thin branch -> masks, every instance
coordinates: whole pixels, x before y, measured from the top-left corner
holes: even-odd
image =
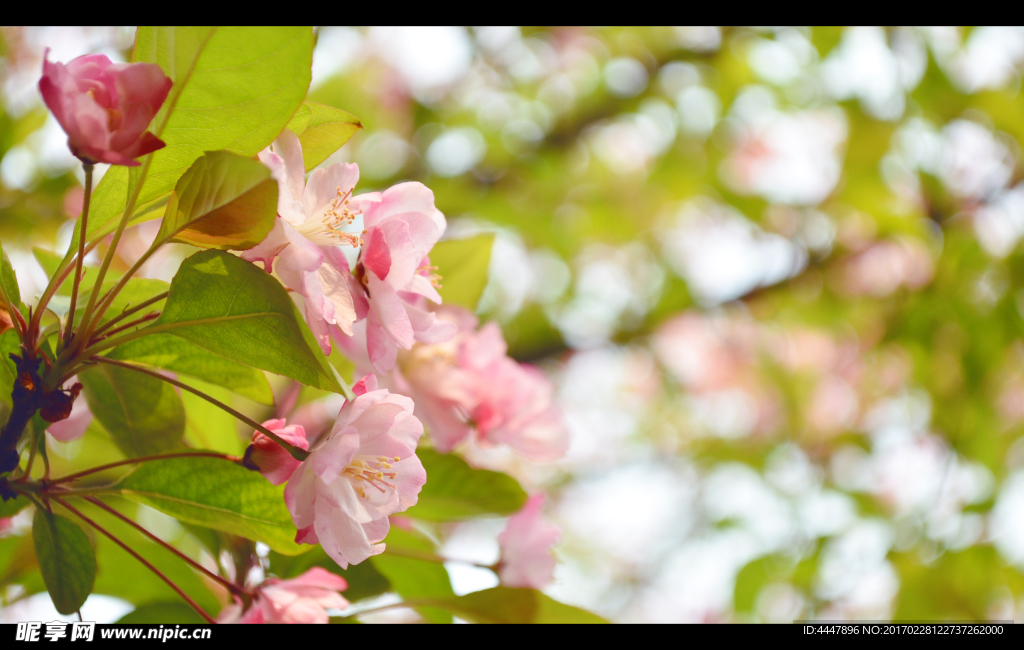
[[[94,343],[107,338],[117,333],[140,325],[144,323],[155,319],[159,317],[162,312],[152,312],[144,316],[129,322],[123,325],[113,329],[104,335],[94,334],[93,338],[89,343]]]
[[[198,613],[209,623],[216,624],[215,620],[196,603],[179,587],[163,573],[117,537],[60,498],[51,495],[51,498],[72,513],[103,534],[131,555],[156,575],[164,581]]]
[[[102,357],[90,357],[91,361],[113,365],[145,374],[169,383],[194,394],[232,415],[236,418],[272,439],[290,453],[296,460],[303,461],[308,457],[309,452],[293,445],[282,439],[277,434],[243,414],[197,389],[175,379],[137,365]]]
[[[83,205],[81,216],[81,229],[83,236],[79,237],[79,245],[77,258],[75,266],[75,273],[68,316],[68,325],[64,333],[64,343],[66,347],[71,340],[80,285],[83,272],[83,263],[85,252],[85,239],[84,234],[87,230],[88,215],[91,201],[93,174],[93,165],[89,163],[82,163],[85,174],[85,179]]]
[[[91,339],[92,334],[99,326],[103,316],[106,311],[126,284],[135,274],[139,269],[157,249],[157,247],[151,247],[139,257],[136,261],[117,282],[101,299],[96,309],[91,323],[87,324]]]
[[[153,159],[153,154],[149,153],[146,158],[136,182],[133,192],[119,221],[106,254],[100,267],[98,275],[81,321],[82,327],[91,321],[106,273],[112,261],[124,230],[134,211],[139,195],[147,177],[150,166]],[[80,342],[76,346],[79,350],[84,349],[91,334],[90,330],[86,328]],[[82,237],[86,236],[83,230]]]
[[[44,309],[48,304],[50,300],[59,288],[66,280],[71,271],[75,269],[75,265],[70,262],[77,259],[77,255],[72,253],[72,249],[68,251],[71,256],[61,262],[48,284],[40,298],[38,305],[40,309]],[[88,255],[91,251],[97,247],[101,240],[101,238],[87,243],[84,249],[84,254]]]
[[[163,292],[129,309],[127,309],[120,314],[112,318],[98,327],[94,333],[94,337],[105,331],[116,323],[133,314],[157,302],[164,299],[168,296],[169,292]]]
[[[180,452],[168,454],[133,458],[106,464],[48,481],[51,485],[69,482],[85,476],[123,466],[141,463],[183,457],[210,457],[228,460],[232,462],[238,462],[241,458],[214,452]]]
[[[145,535],[158,544],[162,546],[210,578],[224,586],[233,593],[240,595],[248,594],[245,589],[212,572],[174,547],[115,509],[92,496],[84,496],[83,498],[113,515]]]

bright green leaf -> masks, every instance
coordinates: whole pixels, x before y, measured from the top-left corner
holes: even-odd
[[[116,348],[108,355],[114,359],[139,363],[162,368],[193,377],[228,389],[260,404],[274,405],[274,398],[268,380],[262,371],[211,353],[182,338],[168,334],[153,334],[127,343]]]
[[[104,313],[100,320],[101,324],[119,316],[126,310],[167,291],[169,287],[168,283],[161,280],[141,278],[130,278]],[[150,305],[145,309],[128,316],[114,326],[122,326],[149,313],[158,312],[163,308],[164,301],[160,300]],[[80,322],[84,311],[81,302],[76,310],[76,324]],[[105,293],[114,287],[116,282],[105,282],[101,291]],[[81,291],[83,295],[88,295],[92,288],[91,285]]]
[[[524,504],[527,496],[515,479],[499,472],[472,468],[458,456],[453,454],[441,454],[426,448],[416,451],[427,472],[428,479],[421,492],[416,506],[408,511],[408,516],[427,520],[446,521],[482,515],[508,515],[518,511]]]
[[[120,449],[129,457],[153,455],[180,447],[185,425],[185,414],[181,399],[173,386],[154,377],[130,370],[106,364],[102,364],[78,374],[90,409]]]
[[[177,182],[173,196],[166,209],[160,230],[153,245],[157,246],[171,239],[204,248],[226,249],[246,249],[256,245],[265,238],[273,226],[277,211],[278,185],[270,176],[270,170],[258,161],[223,151],[213,151],[199,157]]]
[[[357,118],[343,110],[317,103],[307,101],[303,103],[286,127],[298,135],[302,147],[305,170],[309,171],[325,160],[347,142],[362,126]]]
[[[276,279],[258,267],[229,254],[217,251],[204,251],[186,259],[173,279],[168,300],[162,315],[147,331],[151,333],[169,332],[224,358],[289,377],[304,384],[334,392],[341,390],[318,347],[314,349],[311,335],[301,320],[287,292]]]
[[[437,267],[441,280],[442,287],[439,291],[445,303],[463,306],[471,311],[475,310],[488,281],[491,250],[494,238],[494,234],[484,234],[466,239],[439,241],[430,252],[431,264]]]
[[[181,397],[187,413],[185,439],[191,447],[208,449],[233,455],[243,455],[245,446],[238,433],[236,424],[237,420],[230,414],[200,397],[187,391],[181,391]],[[230,403],[230,393],[225,389],[193,380],[189,384],[206,394],[224,403]]]
[[[146,462],[118,482],[115,489],[127,498],[142,502],[184,522],[238,535],[265,543],[277,552],[293,555],[310,549],[294,543],[296,531],[283,498],[284,486],[273,486],[259,473],[248,470],[233,462],[211,457],[193,456]]]
[[[205,624],[206,622],[197,612],[188,605],[182,602],[171,602],[167,603],[155,603],[138,607],[115,622],[120,625],[127,624]]]
[[[53,513],[37,510],[33,520],[33,539],[37,558],[46,587],[57,611],[62,614],[72,614],[80,608],[92,590],[96,574],[96,558],[92,543],[86,534],[74,522]]]
[[[310,27],[139,27],[132,61],[157,63],[174,83],[166,101],[150,127],[167,145],[155,153],[138,201],[140,215],[147,205],[163,201],[189,166],[206,151],[227,150],[242,156],[252,156],[271,143],[294,115],[308,89],[311,76],[313,37]],[[89,238],[112,231],[126,205],[130,186],[130,168],[112,165],[94,191],[89,219]]]

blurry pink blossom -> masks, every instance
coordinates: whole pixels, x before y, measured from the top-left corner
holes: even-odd
[[[563,423],[560,410],[554,403],[554,387],[539,369],[518,363],[506,355],[507,346],[497,323],[489,323],[477,331],[477,319],[460,307],[442,307],[437,312],[439,319],[459,329],[456,338],[440,344],[416,346],[401,362],[403,376],[396,377],[399,388],[406,388],[416,401],[418,412],[428,425],[433,442],[440,451],[448,452],[476,431],[476,441],[484,448],[504,444],[532,460],[545,461],[560,458],[568,448],[568,433]]]
[[[433,193],[420,183],[410,182],[391,187],[384,192],[359,195],[352,201],[363,214],[365,233],[356,274],[363,289],[354,292],[356,313],[360,319],[366,317],[366,343],[370,360],[377,372],[383,374],[394,366],[398,347],[409,350],[415,342],[437,343],[450,339],[457,330],[449,323],[438,321],[434,314],[426,309],[427,299],[439,305],[442,300],[436,289],[436,281],[429,263],[429,252],[447,226],[444,217],[435,207]]]
[[[931,255],[924,245],[914,240],[903,239],[881,241],[846,260],[842,280],[842,288],[849,294],[858,295],[887,296],[902,286],[912,290],[920,289],[931,281],[934,270]]]
[[[505,529],[497,536],[502,555],[497,569],[501,583],[507,586],[540,589],[552,581],[556,561],[551,549],[560,539],[560,530],[543,519],[542,512],[545,498],[543,493],[538,493],[529,498],[523,508],[509,519]]]
[[[66,64],[49,62],[44,56],[43,75],[38,84],[44,101],[68,136],[68,145],[73,155],[87,163],[106,163],[128,166],[138,166],[136,158],[164,147],[165,143],[146,130],[166,98],[172,84],[158,65],[146,63],[114,64],[104,54],[80,56]]]
[[[291,454],[266,435],[257,431],[253,435],[248,458],[256,465],[267,480],[274,485],[280,485],[288,480],[301,463],[290,455]],[[308,443],[304,429],[301,425],[284,426],[287,422],[283,419],[272,419],[264,422],[264,426],[275,433],[287,442],[302,449],[308,449]]]
[[[419,492],[426,480],[426,474],[415,452],[417,442],[423,431],[423,425],[413,414],[413,402],[407,397],[376,389],[376,381],[371,377],[358,389],[356,398],[343,406],[331,431],[310,443],[311,454],[294,472],[285,490],[285,499],[298,530],[296,542],[320,545],[343,568],[385,551],[383,541],[389,529],[389,515],[406,510],[417,502]]]
[[[218,623],[247,623],[251,624],[266,623],[325,624],[329,622],[328,609],[344,609],[349,602],[338,593],[348,588],[346,580],[320,567],[314,567],[300,576],[290,580],[268,579],[255,590],[255,596],[249,609],[243,612],[241,603],[237,602],[226,607],[218,618]]]
[[[0,518],[0,536],[6,533],[12,526],[12,518]]]
[[[350,289],[355,285],[345,255],[336,246],[340,244],[360,245],[359,237],[344,230],[358,216],[358,210],[350,209],[351,193],[359,177],[358,165],[339,163],[315,170],[306,181],[301,144],[294,133],[285,128],[271,146],[259,153],[259,159],[270,169],[279,186],[278,215],[273,228],[264,241],[240,255],[250,262],[260,261],[268,272],[272,272],[274,260],[278,257],[277,272],[285,285],[303,297],[306,320],[325,354],[330,354],[331,344],[329,326],[333,325],[346,335],[351,335],[356,314]]]

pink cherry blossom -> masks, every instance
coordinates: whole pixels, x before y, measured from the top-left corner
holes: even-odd
[[[44,55],[43,74],[39,86],[44,101],[68,136],[68,145],[73,155],[87,163],[106,163],[128,166],[138,166],[136,158],[164,147],[165,143],[146,130],[166,98],[172,83],[158,65],[146,63],[114,64],[104,54],[80,56],[66,64],[49,62]]]
[[[303,297],[306,319],[325,355],[331,352],[330,326],[336,326],[343,334],[352,335],[351,325],[357,319],[350,287],[358,287],[339,244],[359,246],[359,237],[344,230],[358,216],[358,210],[350,207],[351,193],[359,177],[358,165],[341,163],[315,170],[306,181],[301,144],[294,133],[285,129],[270,147],[259,153],[259,159],[270,169],[279,186],[278,217],[272,230],[262,243],[242,253],[242,258],[252,262],[260,261],[269,273],[277,257],[277,273],[286,286]]]
[[[476,317],[460,308],[448,306],[438,309],[438,317],[458,328],[458,337],[446,343],[418,346],[403,358],[401,365],[402,374],[395,379],[396,388],[410,394],[417,403],[417,412],[428,426],[433,443],[442,452],[450,451],[473,433],[480,446],[487,447],[504,444],[531,460],[542,461],[558,459],[566,452],[569,439],[560,412],[554,401],[554,386],[536,367],[517,363],[506,355],[507,346],[497,323],[489,323],[478,331]]]
[[[0,536],[6,533],[12,526],[12,518],[0,518]]]
[[[440,305],[442,300],[437,291],[428,254],[446,227],[444,216],[435,208],[433,193],[421,183],[410,182],[397,185],[381,193],[367,193],[354,198],[353,202],[363,214],[365,233],[356,274],[364,290],[356,294],[356,312],[360,318],[366,317],[366,340],[369,357],[375,369],[383,375],[394,366],[398,348],[409,350],[415,342],[438,343],[451,338],[457,332],[451,324],[438,320],[433,313],[426,309],[428,300]]]
[[[385,551],[382,542],[389,529],[389,515],[406,510],[415,504],[427,476],[415,452],[417,442],[423,431],[423,425],[413,414],[413,400],[377,387],[375,378],[371,376],[357,386],[357,396],[343,406],[331,431],[310,444],[310,455],[293,473],[285,490],[285,499],[298,531],[296,542],[314,544],[319,542],[327,554],[344,568]]]
[[[253,462],[268,481],[275,485],[279,485],[287,481],[300,464],[291,454],[265,434],[256,431],[253,435],[248,453],[248,459]],[[262,423],[266,428],[272,431],[287,442],[302,449],[308,449],[308,442],[303,426],[297,425],[285,426],[287,422],[283,419],[271,419]]]
[[[255,591],[255,596],[249,609],[243,612],[241,603],[237,602],[225,608],[218,618],[218,623],[272,623],[325,624],[329,622],[328,609],[344,609],[349,602],[338,593],[348,588],[346,580],[320,567],[314,567],[296,578],[287,580],[272,578],[262,583]]]
[[[523,508],[509,519],[505,528],[497,537],[501,551],[501,558],[498,565],[498,572],[501,583],[507,586],[540,589],[552,581],[556,560],[551,549],[560,539],[560,530],[543,519],[542,512],[545,499],[543,493],[538,493],[529,498]]]

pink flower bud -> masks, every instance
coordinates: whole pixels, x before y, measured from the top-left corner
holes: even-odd
[[[267,480],[274,485],[279,485],[287,481],[295,470],[300,464],[290,453],[269,437],[257,431],[253,435],[251,443],[252,447],[249,458],[256,465]],[[285,419],[271,419],[262,424],[290,444],[303,449],[308,449],[308,444],[303,426],[297,425],[292,425],[285,427]]]
[[[148,63],[114,64],[104,55],[95,54],[78,57],[66,64],[49,62],[44,56],[43,75],[38,84],[44,101],[68,136],[68,145],[73,155],[87,163],[107,163],[128,166],[138,166],[136,158],[164,147],[165,143],[146,130],[166,98],[173,83],[157,65]]]

